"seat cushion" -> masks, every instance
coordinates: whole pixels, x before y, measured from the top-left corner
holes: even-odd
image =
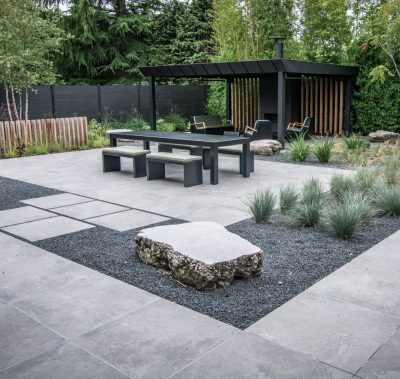
[[[129,146],[119,146],[117,147],[103,148],[103,153],[111,155],[122,156],[128,157],[131,156],[133,157],[136,156],[148,154],[150,153],[150,150],[145,150],[137,147]]]
[[[198,156],[190,155],[177,154],[164,152],[160,152],[156,153],[152,153],[147,155],[147,159],[150,160],[154,160],[168,162],[182,163],[202,160],[202,157]]]

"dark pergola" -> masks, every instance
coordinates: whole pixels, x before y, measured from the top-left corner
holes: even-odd
[[[340,78],[344,83],[344,129],[345,133],[350,133],[350,117],[352,82],[352,78],[358,74],[358,67],[283,59],[273,59],[271,60],[260,60],[233,62],[182,64],[141,67],[140,71],[149,78],[150,88],[151,126],[154,130],[156,126],[155,88],[156,78],[205,79],[214,79],[225,80],[227,84],[227,118],[230,119],[231,113],[231,83],[237,79],[243,79],[256,78],[261,80],[275,80],[276,84],[276,101],[277,131],[278,139],[283,143],[287,124],[286,116],[287,110],[286,103],[288,99],[286,95],[287,81],[291,79],[300,79],[308,77],[316,77],[325,79],[332,78]]]

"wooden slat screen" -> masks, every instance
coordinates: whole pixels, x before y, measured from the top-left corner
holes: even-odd
[[[82,146],[86,144],[87,140],[87,117],[74,117],[70,118],[44,119],[23,121],[0,121],[0,148],[4,151],[9,151],[16,148],[18,139],[27,146],[58,144],[64,147],[77,146]]]
[[[258,119],[260,110],[260,100],[259,79],[253,78],[246,78],[242,79],[235,79],[231,85],[231,120],[236,130],[244,130],[247,125],[253,127],[256,120]]]
[[[343,78],[326,78],[320,77],[318,78],[303,78],[301,82],[301,118],[308,116],[313,117],[313,129],[315,134],[344,134],[344,95],[345,89]]]

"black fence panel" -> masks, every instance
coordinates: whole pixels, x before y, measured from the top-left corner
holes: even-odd
[[[110,85],[100,86],[45,85],[34,87],[29,93],[29,119],[36,119],[54,117],[62,117],[85,116],[89,119],[95,118],[99,119],[106,116],[123,119],[133,114],[140,114],[148,121],[150,117],[150,90],[148,85]],[[203,114],[207,99],[207,85],[156,85],[156,104],[158,117],[163,117],[174,111],[187,119],[194,115]],[[0,107],[6,109],[6,99],[4,87],[0,87]],[[8,116],[4,110],[0,114],[1,119]]]

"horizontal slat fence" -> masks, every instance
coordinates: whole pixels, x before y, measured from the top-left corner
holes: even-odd
[[[82,146],[86,144],[87,140],[87,117],[72,117],[70,118],[63,118],[43,119],[23,121],[0,121],[0,148],[4,151],[9,151],[15,149],[18,144],[18,140],[28,146],[46,145],[57,144],[63,147]]]

